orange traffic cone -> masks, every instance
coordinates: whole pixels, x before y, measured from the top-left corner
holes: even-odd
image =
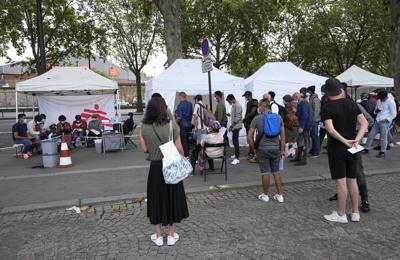
[[[58,166],[58,167],[63,168],[70,167],[72,166],[72,162],[70,154],[67,143],[63,141],[61,144],[60,158],[60,162]]]

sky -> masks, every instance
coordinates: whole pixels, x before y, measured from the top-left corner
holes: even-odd
[[[158,52],[153,55],[149,60],[148,64],[143,68],[143,72],[149,77],[156,76],[163,72],[165,69],[163,65],[167,60],[167,55],[162,52]],[[8,49],[7,54],[12,60],[13,61],[20,61],[26,58],[27,57],[32,57],[32,54],[30,49],[28,48],[24,55],[20,56],[19,56],[14,48],[10,46],[9,51]],[[7,61],[8,60],[4,57],[0,57],[0,65],[4,65]],[[111,59],[108,61],[115,63],[115,60]]]

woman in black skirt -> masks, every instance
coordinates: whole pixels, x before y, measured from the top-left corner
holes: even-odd
[[[148,102],[140,134],[140,144],[143,151],[148,154],[151,162],[147,186],[147,213],[151,224],[155,225],[155,234],[151,235],[151,239],[158,247],[163,245],[161,225],[170,227],[168,229],[167,245],[173,245],[179,240],[179,236],[175,231],[175,223],[179,223],[183,219],[189,216],[183,182],[176,184],[166,184],[164,180],[162,169],[162,155],[159,146],[169,141],[170,131],[170,126],[167,113],[167,108],[163,99],[158,97],[154,97]],[[173,137],[177,148],[180,154],[185,154],[180,140],[179,126],[173,121]]]

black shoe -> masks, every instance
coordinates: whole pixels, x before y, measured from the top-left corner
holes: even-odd
[[[298,161],[295,163],[295,166],[304,166],[308,163],[306,161],[302,160]]]
[[[385,157],[385,153],[383,152],[379,152],[377,156],[375,157],[380,158],[384,158]]]
[[[323,145],[323,149],[327,150],[328,149],[328,145],[324,146]]]
[[[367,213],[371,210],[370,209],[368,201],[363,201],[361,202],[361,206],[360,208],[362,212]]]
[[[327,199],[330,201],[337,201],[338,197],[337,198],[337,194],[336,194],[331,197]]]
[[[391,148],[391,146],[389,144],[387,147],[387,150],[390,150]]]
[[[369,150],[367,149],[365,149],[360,152],[363,154],[369,154]]]
[[[372,149],[376,150],[380,150],[381,149],[380,145],[378,145]]]

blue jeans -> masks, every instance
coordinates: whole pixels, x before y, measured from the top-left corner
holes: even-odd
[[[72,143],[75,143],[78,137],[79,138],[80,138],[81,141],[85,140],[86,132],[87,131],[75,131],[74,133],[73,131],[72,138]]]
[[[32,151],[32,141],[24,139],[22,140],[14,140],[14,144],[22,144],[24,145],[23,152],[24,153],[26,153]]]
[[[184,150],[184,155],[185,157],[189,156],[190,145],[189,142],[189,135],[191,131],[191,127],[188,127],[180,126],[180,135],[182,146]]]
[[[369,150],[374,140],[375,136],[379,133],[380,133],[380,142],[381,152],[386,152],[388,143],[387,138],[388,131],[391,123],[389,122],[375,122],[368,135],[368,138],[365,147],[365,149]]]
[[[320,153],[320,147],[319,130],[319,122],[314,122],[312,128],[310,132],[311,142],[312,140],[312,145],[310,153],[311,153],[314,155],[319,155]]]

